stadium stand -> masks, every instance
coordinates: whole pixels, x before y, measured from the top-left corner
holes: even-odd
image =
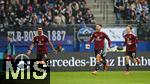
[[[94,16],[90,9],[87,5],[85,0],[0,0],[0,14],[1,18],[0,21],[1,26],[6,25],[21,25],[25,24],[32,25],[36,26],[38,24],[42,24],[45,26],[47,26],[53,24],[59,25],[70,24],[80,24],[82,23],[91,24],[95,23]]]
[[[116,23],[118,24],[121,22],[118,20],[125,20],[130,21],[127,23],[131,23],[136,22],[142,24],[146,24],[149,20],[149,6],[148,2],[149,4],[148,0],[115,0],[114,3],[114,10],[116,17]]]
[[[0,22],[0,26],[7,25],[21,25],[26,24],[33,25],[42,24],[46,26],[53,24],[59,25],[70,24],[79,24],[83,23],[90,24],[96,23],[96,22],[104,24],[117,24],[140,23],[144,24],[149,22],[149,18],[150,16],[149,12],[150,4],[149,0],[0,0],[0,17],[1,15]]]
[[[34,26],[35,28],[39,25],[45,26],[48,27],[52,27],[52,25],[60,25],[60,26],[64,25],[68,25],[84,24],[82,23],[89,24],[100,23],[107,26],[108,25],[112,25],[110,26],[117,25],[122,25],[131,24],[135,26],[137,26],[140,39],[145,40],[149,40],[149,34],[150,28],[147,26],[149,26],[150,10],[149,11],[150,5],[150,1],[148,0],[0,0],[0,28],[4,28],[3,27],[7,28],[10,26]],[[116,8],[119,7],[119,4],[124,6],[120,6],[121,11]],[[145,34],[141,33],[145,31]]]

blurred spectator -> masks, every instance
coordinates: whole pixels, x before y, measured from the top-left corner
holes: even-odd
[[[64,15],[63,15],[60,13],[54,17],[54,23],[58,25],[65,25],[66,21],[65,23],[65,19]]]
[[[72,15],[72,10],[71,6],[67,5],[66,8],[65,12],[66,16],[71,15]]]
[[[57,3],[58,8],[59,6],[63,7],[64,6],[64,2],[61,0],[57,0],[56,5]]]
[[[84,19],[81,11],[79,11],[76,17],[76,24],[80,24],[84,22]]]
[[[84,23],[90,24],[94,24],[95,23],[94,16],[91,10],[88,10],[86,16],[85,15],[85,20],[86,22]]]
[[[29,2],[29,0],[19,0],[19,3],[24,6],[25,11],[26,10],[28,6]]]
[[[50,22],[49,22],[47,17],[43,14],[42,17],[42,21],[44,27],[45,25],[47,28],[50,24]]]
[[[116,24],[119,24],[121,19],[122,19],[123,13],[124,13],[125,5],[124,0],[115,0],[114,5],[114,10],[116,17]]]
[[[132,21],[136,19],[136,12],[135,7],[136,9],[135,4],[132,3],[134,2],[130,3],[132,2],[128,3],[127,4],[125,11],[125,17],[124,15],[126,21],[127,20],[131,20]]]
[[[133,4],[135,3],[135,0],[127,0],[128,4],[132,5]]]
[[[64,0],[62,1],[66,3],[64,3],[65,5],[68,4],[72,3],[72,0]]]
[[[54,18],[54,24],[56,24],[60,25],[61,21],[61,17],[60,19],[59,15],[56,15]]]
[[[150,13],[149,12],[148,4],[147,0],[144,0],[143,4],[142,2],[142,7],[146,14]]]
[[[56,0],[48,0],[48,4],[51,5],[49,6],[53,8],[56,3]]]
[[[27,10],[30,14],[33,13],[33,7],[30,3],[30,6],[29,4]]]
[[[148,17],[149,11],[148,3],[147,0],[138,0],[137,3],[137,8],[136,8],[138,12],[137,13],[137,18],[136,16],[137,20],[136,18],[137,22],[138,22],[142,23],[140,24],[147,23],[149,19]]]
[[[37,3],[41,5],[39,6],[41,6],[46,3],[46,0],[36,0]]]
[[[33,26],[37,26],[38,20],[38,16],[34,13],[32,13],[32,16],[30,17],[32,17],[30,21]]]
[[[149,9],[150,5],[149,7],[150,4],[148,4],[148,0],[115,0],[115,5],[114,3],[115,8],[114,9],[116,16],[116,21],[117,25],[120,21],[118,20],[121,20],[122,16],[124,16],[123,20],[127,20],[127,22],[130,21],[128,22],[132,21],[135,21],[139,23],[139,22],[142,23],[147,23],[149,19],[148,15],[149,16],[150,16],[149,11],[150,11]],[[121,1],[124,1],[124,4],[125,8],[121,7],[119,7],[119,5],[120,3],[122,7],[123,6],[123,2]],[[122,10],[119,10],[120,9]]]
[[[140,0],[137,0],[136,3],[137,3],[136,6],[136,18],[137,22],[140,22],[140,17],[142,9],[143,11],[142,6]]]
[[[69,24],[75,24],[75,17],[71,16],[71,15],[70,13],[67,17],[66,23]]]
[[[141,11],[140,20],[141,25],[142,24],[146,24],[147,23],[149,19],[147,15],[146,16],[146,11],[142,10],[144,11]]]
[[[46,14],[48,22],[50,22],[51,23],[53,18],[52,17],[51,11],[48,11]]]
[[[16,2],[16,0],[10,0],[11,4],[15,4]]]
[[[74,1],[73,3],[70,3],[70,5],[72,9],[72,16],[76,17],[79,9],[79,7],[78,3]]]
[[[3,24],[4,26],[5,17],[6,15],[4,10],[4,6],[2,2],[1,1],[0,10],[0,24]]]

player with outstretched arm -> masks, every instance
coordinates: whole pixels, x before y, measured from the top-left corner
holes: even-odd
[[[57,52],[54,47],[52,43],[48,38],[47,36],[43,34],[43,30],[40,26],[38,29],[38,35],[34,37],[31,45],[29,48],[28,53],[27,51],[27,55],[30,55],[32,50],[35,44],[37,47],[37,60],[42,62],[39,62],[42,64],[44,63],[41,63],[47,59],[48,52],[47,43],[48,43],[54,52],[57,53]]]
[[[102,25],[100,24],[96,24],[96,31],[93,33],[88,42],[87,47],[90,47],[90,43],[94,40],[94,50],[96,59],[96,63],[95,70],[91,73],[95,75],[96,74],[100,63],[104,64],[103,65],[103,67],[104,71],[108,69],[108,65],[106,60],[105,57],[108,50],[107,51],[108,47],[106,50],[105,45],[106,47],[105,42],[106,39],[108,42],[109,47],[110,47],[111,41],[108,36],[109,35],[107,35],[103,32],[101,31],[102,27]]]

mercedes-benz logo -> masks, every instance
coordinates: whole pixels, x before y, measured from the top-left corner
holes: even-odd
[[[17,71],[24,70],[28,69],[30,64],[30,60],[28,56],[25,54],[20,54],[16,56],[14,61],[19,64],[17,64],[17,70],[19,70]]]

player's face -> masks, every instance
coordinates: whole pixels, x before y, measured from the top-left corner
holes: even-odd
[[[38,35],[42,35],[43,33],[43,31],[40,27],[38,30]]]
[[[130,27],[126,27],[127,34],[128,33],[132,32],[131,31]]]
[[[38,31],[38,34],[41,35],[42,35],[43,31]]]
[[[96,31],[101,31],[101,26],[97,25],[96,26]]]

